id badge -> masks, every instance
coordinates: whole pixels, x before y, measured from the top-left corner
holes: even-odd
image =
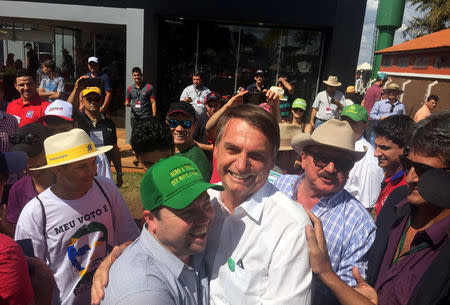
[[[93,142],[96,147],[100,147],[104,146],[104,142],[103,135],[102,131],[96,130],[90,132],[90,136]]]
[[[202,106],[203,105],[203,101],[199,99],[198,101],[197,99],[197,104],[198,106]]]
[[[141,108],[141,102],[140,101],[136,101],[135,106],[136,110],[137,109]]]
[[[331,115],[332,115],[332,111],[333,111],[331,107],[326,107],[325,110],[326,114]]]

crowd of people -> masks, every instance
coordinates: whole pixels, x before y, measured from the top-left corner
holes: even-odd
[[[14,84],[21,97],[8,103],[6,111],[0,111],[0,176],[2,196],[0,219],[0,303],[11,304],[358,304],[446,304],[450,302],[450,242],[450,209],[448,190],[450,163],[450,111],[431,114],[440,98],[432,94],[413,119],[405,115],[405,107],[398,97],[404,92],[382,72],[360,102],[351,86],[342,94],[337,75],[322,81],[326,86],[311,104],[311,115],[307,116],[308,102],[297,95],[287,76],[280,76],[274,87],[265,85],[263,70],[256,70],[253,84],[241,88],[228,99],[206,87],[201,72],[193,73],[191,85],[187,86],[165,114],[158,113],[155,87],[146,81],[140,67],[132,68],[132,85],[126,88],[124,105],[131,108],[131,145],[137,164],[146,171],[139,187],[143,209],[139,228],[119,190],[124,180],[115,124],[108,115],[111,99],[111,89],[107,75],[100,72],[97,57],[90,57],[87,62],[89,73],[78,78],[72,91],[64,101],[64,81],[56,75],[54,61],[44,61],[41,68],[47,76],[37,86],[36,71],[18,70]],[[111,162],[116,172],[116,181],[112,181]],[[0,101],[5,90],[0,85]]]

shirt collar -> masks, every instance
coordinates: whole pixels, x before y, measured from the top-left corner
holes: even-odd
[[[433,243],[435,245],[439,243],[449,235],[450,221],[450,215],[442,219],[436,223],[425,229],[423,232],[427,234],[429,238]]]
[[[270,195],[270,187],[269,182],[266,182],[262,188],[261,188],[249,198],[236,209],[242,208],[251,219],[255,222],[260,222],[261,217],[264,206],[266,200],[264,199]]]
[[[163,265],[177,278],[179,277],[185,268],[190,269],[191,267],[187,266],[178,258],[172,253],[167,250],[148,230],[147,226],[144,224],[140,237],[144,245],[148,251],[152,253],[154,258],[158,263],[158,264]],[[192,261],[195,269],[199,269],[201,262],[202,254],[197,254],[192,257]]]
[[[396,106],[398,104],[399,104],[401,103],[397,100],[396,100],[393,105]],[[390,105],[389,99],[387,99],[386,98],[385,103],[389,103]]]

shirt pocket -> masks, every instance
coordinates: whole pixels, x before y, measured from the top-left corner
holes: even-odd
[[[229,273],[226,281],[224,284],[224,290],[225,296],[230,305],[258,304],[259,304],[260,300],[260,283],[263,270],[250,270],[244,269],[236,265],[234,271],[228,270]]]

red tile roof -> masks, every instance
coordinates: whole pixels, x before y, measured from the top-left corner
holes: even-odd
[[[409,41],[377,51],[376,54],[390,53],[407,51],[428,49],[443,48],[450,48],[450,28],[432,33]]]

